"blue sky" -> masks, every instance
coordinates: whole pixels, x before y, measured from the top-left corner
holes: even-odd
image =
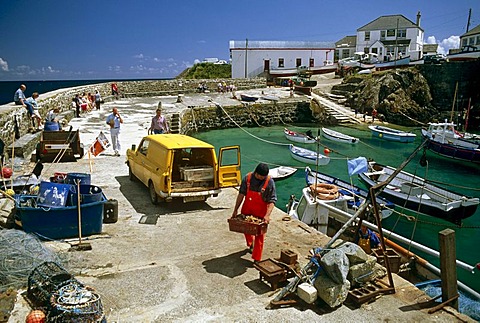
[[[166,1],[162,0],[87,0],[83,1],[63,0],[28,0],[22,1],[0,0],[0,81],[15,80],[51,80],[157,78],[172,78],[196,62],[210,56],[229,60],[229,40],[275,40],[336,41],[347,35],[355,35],[356,29],[383,15],[401,14],[415,22],[417,11],[422,12],[421,25],[425,32],[425,43],[437,42],[443,50],[458,45],[458,37],[465,32],[469,9],[472,9],[471,28],[480,24],[480,0],[434,0],[370,1],[344,0],[316,1],[254,0],[233,1],[201,0]]]

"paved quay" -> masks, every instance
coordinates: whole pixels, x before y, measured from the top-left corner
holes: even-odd
[[[274,295],[267,284],[259,280],[259,276],[246,249],[243,235],[229,231],[227,221],[231,214],[237,192],[234,188],[223,190],[218,197],[208,199],[206,203],[176,203],[152,205],[149,200],[147,188],[140,183],[129,181],[124,151],[145,136],[159,99],[167,114],[176,112],[175,97],[131,98],[105,103],[100,111],[93,111],[81,118],[71,119],[70,124],[76,129],[80,129],[80,139],[88,147],[101,130],[109,136],[105,119],[112,107],[117,106],[124,120],[120,136],[122,147],[121,156],[116,158],[111,150],[89,161],[86,157],[73,163],[45,164],[43,176],[47,178],[55,172],[91,172],[92,184],[100,186],[108,198],[118,199],[119,220],[115,224],[103,224],[103,233],[85,240],[93,246],[91,251],[64,252],[71,246],[64,242],[47,243],[64,254],[67,260],[65,267],[80,281],[94,288],[101,297],[108,322],[351,322],[440,322],[473,321],[449,308],[432,314],[427,313],[428,309],[418,309],[418,304],[428,299],[424,294],[408,282],[395,275],[396,294],[382,296],[372,303],[356,308],[344,305],[332,310],[325,306],[308,306],[300,304],[294,307],[266,310]],[[263,258],[278,258],[282,249],[289,249],[297,253],[302,267],[308,262],[307,256],[311,248],[327,244],[329,238],[296,220],[286,221],[284,212],[275,208],[267,233]],[[23,322],[30,309],[23,298],[19,297],[9,322]],[[207,104],[209,97],[204,94],[186,96],[183,101],[196,106]],[[140,224],[141,218],[156,219],[152,224]],[[211,99],[219,101],[222,95],[212,94]]]

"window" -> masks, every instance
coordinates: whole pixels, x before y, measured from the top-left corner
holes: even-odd
[[[467,44],[467,40],[465,37],[462,41],[462,46],[466,46]]]
[[[377,54],[378,54],[378,48],[372,48],[371,51],[372,53]]]
[[[368,41],[370,40],[370,33],[371,32],[367,31],[365,33],[365,39],[363,40]]]
[[[302,65],[302,59],[300,58],[296,58],[296,67],[298,67]]]
[[[474,37],[470,37],[472,38],[469,38],[469,45],[474,45],[474,41],[475,41]]]
[[[381,37],[382,39],[385,38],[386,34],[386,31],[382,30],[381,33]]]
[[[394,37],[395,35],[395,29],[388,29],[387,32],[387,37]]]
[[[278,61],[278,67],[284,67],[284,58],[279,58]]]
[[[397,37],[400,38],[406,38],[406,30],[404,29],[399,29],[397,32]]]
[[[350,50],[343,50],[342,53],[341,57],[342,59],[344,58],[348,58],[350,55]]]
[[[149,142],[149,140],[145,140],[141,143],[140,147],[139,152],[144,155],[146,155],[148,150]]]
[[[476,39],[476,45],[479,45],[480,43],[480,36],[477,36]]]
[[[314,67],[315,65],[314,66],[315,61],[314,58],[310,58],[309,61],[309,67]]]

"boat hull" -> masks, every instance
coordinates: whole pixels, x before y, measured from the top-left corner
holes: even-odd
[[[351,144],[357,144],[359,141],[359,139],[355,137],[349,136],[329,129],[323,128],[322,129],[322,136],[326,138],[333,141]]]
[[[369,126],[370,131],[371,129],[372,136],[377,137],[384,140],[400,142],[405,143],[410,143],[414,141],[416,136],[415,134],[405,132],[385,127],[371,126]]]
[[[399,187],[392,185],[387,185],[379,195],[398,205],[407,208],[413,211],[418,212],[435,217],[460,225],[462,220],[471,216],[475,213],[479,202],[478,198],[468,198],[455,193],[430,184],[425,184],[421,178],[417,177],[412,178],[412,175],[402,171],[396,176],[400,176],[411,179],[405,179],[403,184]],[[379,175],[372,173],[360,173],[359,177],[369,188],[383,181],[382,179],[374,180],[373,177]],[[384,167],[387,172],[385,176],[391,174],[395,169]],[[443,201],[432,198],[435,196],[442,196]]]
[[[313,165],[326,165],[330,162],[330,158],[321,154],[318,154],[312,151],[291,145],[289,147],[292,158],[303,163]]]
[[[37,196],[23,195],[16,195],[16,211],[15,218],[21,222],[22,228],[26,233],[34,233],[44,240],[69,238],[78,237],[78,210],[77,206],[69,206],[58,208],[48,208],[24,206],[27,202],[36,200]],[[82,236],[87,236],[101,233],[102,229],[104,205],[107,200],[103,193],[101,200],[91,203],[87,203],[81,204]]]
[[[303,144],[310,143],[314,143],[316,142],[315,138],[309,137],[308,135],[293,131],[286,129],[284,129],[284,134],[286,139],[293,142],[300,143],[305,143]]]
[[[275,181],[279,181],[287,178],[293,175],[297,170],[296,168],[284,166],[278,166],[280,167],[271,168],[269,171],[269,176],[271,176]]]

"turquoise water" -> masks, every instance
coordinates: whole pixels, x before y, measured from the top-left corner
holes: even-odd
[[[287,144],[291,143],[283,136],[283,126],[220,130],[214,130],[193,135],[212,144],[217,148],[229,145],[240,145],[242,158],[242,175],[253,170],[258,162],[267,162],[271,168],[278,165],[298,167],[299,169],[293,176],[276,184],[278,197],[277,207],[285,211],[291,193],[300,196],[301,190],[305,185],[304,169],[305,165],[293,159],[290,155]],[[318,148],[322,153],[326,147],[330,150],[331,161],[327,166],[319,166],[319,171],[349,181],[346,158],[354,158],[361,156],[374,159],[380,164],[398,166],[410,155],[421,142],[420,129],[412,129],[418,135],[414,143],[399,143],[384,141],[377,138],[372,138],[369,130],[343,127],[331,127],[331,129],[360,138],[360,143],[353,145],[334,142],[322,138]],[[477,248],[480,244],[480,206],[474,215],[464,220],[461,229],[448,222],[430,216],[418,215],[410,211],[403,212],[408,215],[414,215],[418,220],[416,224],[405,217],[395,213],[383,222],[385,228],[405,236],[432,248],[438,251],[438,232],[446,228],[452,228],[456,231],[457,258],[473,266],[480,261],[480,252]],[[451,190],[470,196],[480,197],[479,184],[480,165],[474,165],[441,157],[429,151],[426,152],[428,167],[422,167],[418,164],[423,151],[420,151],[416,157],[405,167],[406,171],[431,180],[458,185],[463,187],[446,187]],[[480,293],[480,271],[476,269],[474,274],[459,268],[457,272],[460,280]],[[439,260],[412,250],[438,267]],[[297,145],[316,151],[316,144]],[[289,126],[289,129],[305,132],[308,128]],[[357,177],[352,176],[353,183],[364,187]],[[318,129],[311,127],[312,132],[317,135]],[[402,213],[401,206],[395,209]]]

